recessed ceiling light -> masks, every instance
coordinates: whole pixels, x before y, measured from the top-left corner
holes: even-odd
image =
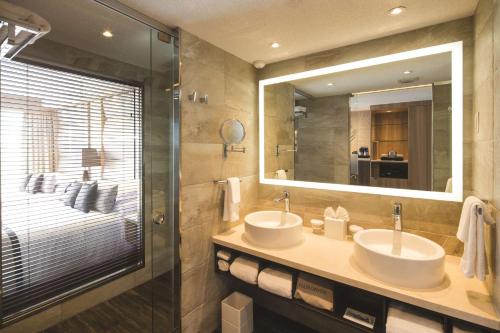
[[[279,48],[280,46],[281,45],[277,42],[273,42],[271,45],[272,48]]]
[[[403,73],[403,74],[408,75],[414,72],[411,70],[405,70]]]
[[[335,84],[332,82],[327,83],[328,86],[332,86]]]
[[[391,113],[392,111],[391,110],[387,110],[386,113]]]
[[[393,8],[388,11],[388,14],[394,16],[398,15],[402,13],[406,10],[406,7],[402,6],[398,6]]]
[[[113,33],[109,30],[106,30],[102,32],[102,35],[107,38],[109,38],[113,37]]]

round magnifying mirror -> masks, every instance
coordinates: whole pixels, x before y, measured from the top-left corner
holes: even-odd
[[[222,125],[220,131],[221,138],[223,139],[224,143],[229,145],[232,144],[240,144],[244,139],[246,134],[244,126],[239,120],[234,119],[230,119],[225,121]]]

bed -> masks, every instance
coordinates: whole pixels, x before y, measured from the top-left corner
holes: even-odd
[[[137,203],[127,205],[128,211],[120,209],[118,203],[112,212],[106,214],[95,211],[85,213],[65,205],[56,193],[43,193],[31,194],[19,192],[8,196],[2,194],[2,299],[13,297],[30,289],[30,297],[42,296],[48,287],[55,290],[62,290],[67,287],[66,281],[73,280],[75,276],[94,278],[100,268],[104,274],[106,267],[113,268],[138,260],[138,248],[140,242],[130,242],[130,237],[125,237],[128,232],[125,216],[130,216],[131,206],[137,215]]]

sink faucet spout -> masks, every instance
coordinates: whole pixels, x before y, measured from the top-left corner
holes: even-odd
[[[274,199],[274,202],[284,202],[284,211],[285,213],[289,213],[290,211],[290,200],[289,202],[290,195],[288,191],[284,191],[282,196]]]

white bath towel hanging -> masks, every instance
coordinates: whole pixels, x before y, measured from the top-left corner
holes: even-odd
[[[225,188],[223,220],[233,222],[239,220],[239,216],[240,194],[240,179],[237,177],[229,177],[227,181]]]
[[[457,234],[457,238],[464,243],[464,252],[461,259],[460,266],[462,271],[467,278],[473,278],[475,275],[479,280],[484,281],[488,271],[485,249],[484,236],[484,223],[493,224],[494,221],[483,202],[478,198],[474,196],[469,196],[464,202],[458,229]],[[479,209],[482,209],[482,214],[478,213]]]

